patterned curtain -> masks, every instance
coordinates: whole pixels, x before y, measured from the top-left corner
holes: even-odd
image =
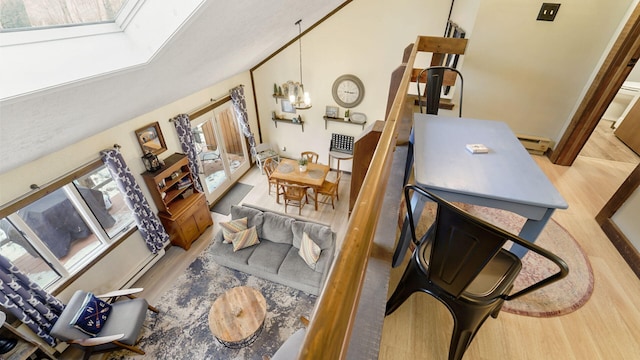
[[[0,306],[1,306],[15,316],[23,323],[27,325],[30,329],[52,347],[56,345],[56,340],[49,333],[64,308],[64,304],[54,297],[43,290],[35,283],[30,280],[27,275],[22,272],[6,258],[0,255]]]
[[[118,150],[114,149],[109,149],[101,151],[102,160],[109,170],[112,176],[116,181],[118,188],[125,196],[125,202],[133,212],[139,230],[147,246],[152,253],[155,254],[162,249],[165,243],[169,241],[169,236],[157,216],[151,209],[139,186]]]
[[[237,120],[244,135],[248,140],[250,147],[250,152],[253,158],[255,159],[257,153],[255,147],[256,145],[254,136],[251,131],[248,118],[244,93],[242,84],[230,91],[231,98],[237,119]]]
[[[189,162],[189,166],[191,170],[192,174],[199,174],[199,171],[197,161],[197,151],[195,146],[195,142],[190,123],[190,117],[186,114],[181,114],[172,119],[173,124],[174,123],[183,152],[187,155]],[[203,188],[198,176],[194,176],[194,186],[199,192],[203,192]]]

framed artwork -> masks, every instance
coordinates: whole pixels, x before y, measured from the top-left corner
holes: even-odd
[[[282,112],[289,113],[296,113],[296,109],[295,108],[288,99],[282,99],[281,104],[281,108]]]
[[[326,106],[326,117],[333,118],[338,118],[338,111],[339,111],[338,107],[332,106]]]
[[[149,152],[157,155],[167,150],[166,144],[164,139],[158,122],[154,122],[139,129],[135,131],[136,137],[141,147],[143,154],[145,154]]]

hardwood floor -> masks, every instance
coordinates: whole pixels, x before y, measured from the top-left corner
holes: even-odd
[[[555,212],[553,218],[573,235],[587,253],[593,269],[595,280],[593,295],[584,307],[570,314],[551,318],[535,318],[503,313],[496,319],[488,319],[481,329],[465,354],[465,359],[640,359],[640,304],[637,300],[640,295],[640,281],[615,249],[594,220],[596,214],[640,160],[635,154],[615,139],[605,123],[594,135],[595,142],[589,144],[571,167],[555,166],[546,157],[534,156],[535,160],[569,203],[569,209]],[[446,308],[435,299],[425,294],[414,294],[403,306],[385,320],[379,359],[446,359],[453,322]],[[390,291],[394,289],[404,268],[398,267],[392,271]]]

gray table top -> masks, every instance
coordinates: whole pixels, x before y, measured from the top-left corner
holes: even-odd
[[[417,113],[414,118],[415,144],[415,174],[417,183],[428,188],[462,195],[550,208],[567,208],[568,204],[524,148],[505,122],[439,116]],[[466,148],[466,144],[484,144],[490,151],[485,154],[472,154]]]

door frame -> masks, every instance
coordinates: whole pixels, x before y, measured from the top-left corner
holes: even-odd
[[[218,188],[211,193],[205,188],[205,195],[210,205],[214,204],[232,188],[246,172],[248,172],[253,163],[247,138],[243,136],[242,132],[239,132],[243,140],[242,145],[247,158],[246,165],[244,165],[235,172],[231,178],[230,176],[228,186],[221,188],[217,192]],[[189,117],[192,122],[210,112],[215,118],[214,110],[232,100],[230,95],[227,95],[219,99],[213,101],[209,104],[200,109],[188,114]],[[204,187],[207,187],[204,183],[205,180],[198,174]],[[221,155],[222,157],[224,152],[221,147]],[[215,124],[213,128],[218,128]],[[226,171],[226,164],[225,167],[225,172]]]
[[[569,166],[573,163],[595,129],[601,118],[640,57],[640,2],[633,11],[598,72],[570,123],[554,151],[550,154],[550,160],[555,164]],[[640,251],[634,247],[612,220],[615,213],[627,200],[640,184],[640,164],[629,176],[596,216],[596,221],[638,277],[640,277]]]
[[[558,144],[551,154],[549,159],[555,164],[569,166],[573,163],[595,129],[601,118],[640,57],[640,2],[633,11],[602,65]]]

